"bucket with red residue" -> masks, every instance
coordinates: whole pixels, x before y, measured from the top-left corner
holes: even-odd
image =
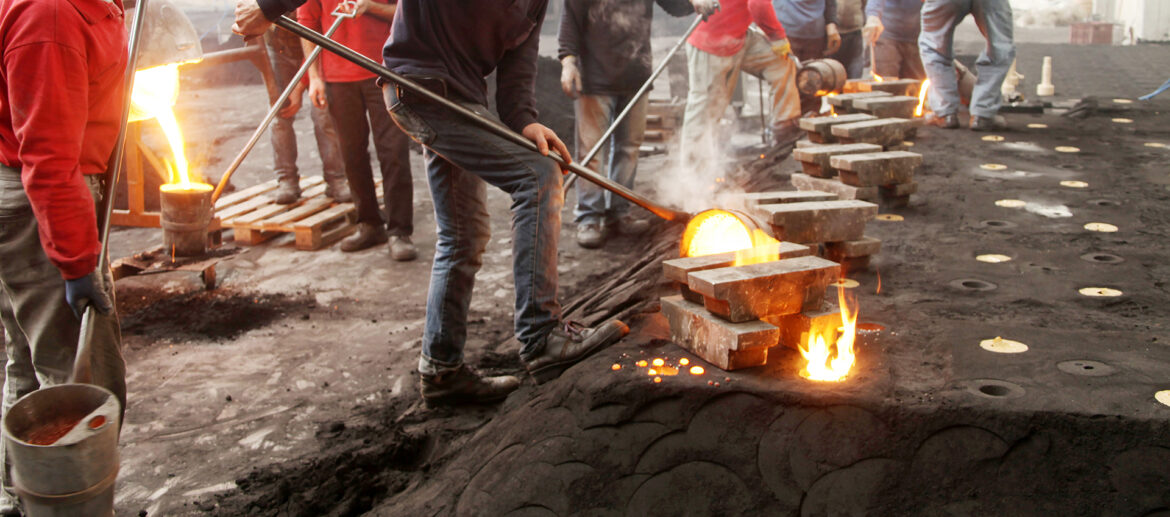
[[[23,503],[25,516],[32,517],[112,516],[114,488],[119,466],[117,445],[120,423],[120,405],[114,394],[104,388],[87,384],[64,384],[44,388],[24,396],[4,415],[2,423],[4,442],[11,465],[13,488]]]

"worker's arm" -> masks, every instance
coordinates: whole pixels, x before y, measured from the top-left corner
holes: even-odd
[[[536,68],[541,22],[544,18],[547,3],[529,20],[533,25],[526,40],[518,46],[506,52],[497,66],[497,89],[496,98],[498,110],[503,123],[535,143],[542,154],[547,155],[550,150],[555,150],[567,161],[571,161],[572,157],[563,141],[550,129],[538,122],[534,96]]]
[[[89,94],[86,56],[79,49],[85,45],[67,46],[59,42],[35,42],[4,49],[3,66],[10,83],[21,86],[7,90],[15,136],[18,141],[22,183],[37,222],[41,245],[50,261],[59,269],[66,280],[74,280],[88,275],[96,269],[99,247],[94,201],[81,172],[79,161],[87,123]]]
[[[582,0],[565,0],[558,35],[558,56],[562,65],[561,83],[563,92],[570,98],[576,98],[580,93],[582,85],[581,74],[579,66],[580,57],[584,46],[581,40],[585,29],[584,25],[588,8]]]
[[[390,2],[383,0],[357,0],[357,4],[356,11],[358,16],[365,14],[386,22],[392,22],[397,8],[397,0]]]
[[[884,24],[882,21],[882,14],[884,10],[886,0],[870,0],[865,7],[865,11],[867,20],[862,30],[863,38],[872,45],[876,43],[884,29]]]
[[[772,3],[770,0],[747,0],[747,4],[750,15],[753,21],[765,34],[768,40],[773,42],[786,39],[786,33],[782,25],[779,21]]]
[[[838,27],[837,0],[825,0],[825,8],[824,12],[825,22],[826,43],[825,54],[828,55],[834,54],[840,49],[841,43],[841,38]]]
[[[837,0],[825,0],[824,16],[826,25],[831,24],[836,25],[839,23],[838,16],[838,9]]]
[[[262,35],[270,26],[272,21],[304,4],[306,0],[237,0],[235,11],[235,18],[232,29],[235,33],[247,36],[255,36]]]
[[[322,63],[322,59],[315,59],[308,69],[308,90],[310,102],[318,108],[325,108],[327,104]],[[322,32],[322,5],[320,0],[313,0],[307,2],[296,11],[298,22],[315,31]],[[307,40],[301,39],[300,43],[306,60],[318,46]]]
[[[673,16],[678,17],[689,15],[695,12],[693,5],[688,0],[656,0],[656,2],[664,11]]]

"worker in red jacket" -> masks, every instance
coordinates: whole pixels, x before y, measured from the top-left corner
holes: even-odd
[[[7,358],[2,410],[6,412],[17,399],[41,387],[66,382],[72,371],[80,327],[80,316],[90,304],[98,310],[93,341],[93,382],[112,391],[125,406],[125,372],[118,321],[113,309],[112,281],[107,271],[98,272],[99,241],[95,207],[102,194],[101,183],[118,133],[124,98],[127,41],[121,0],[0,0],[0,321],[3,325]],[[5,489],[0,497],[0,515],[19,515],[18,503],[9,490],[7,469],[1,469]]]

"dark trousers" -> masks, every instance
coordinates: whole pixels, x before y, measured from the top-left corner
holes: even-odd
[[[346,175],[357,209],[359,222],[386,225],[388,233],[393,236],[410,236],[413,231],[413,192],[409,156],[409,139],[391,120],[380,89],[373,79],[353,82],[326,83],[326,92],[329,110],[336,126]],[[379,210],[368,148],[371,129],[376,154],[381,171],[383,196],[386,208],[385,221]]]
[[[811,60],[823,58],[827,43],[827,37],[813,38],[804,38],[788,37],[791,47],[791,51],[802,63],[806,63]],[[819,111],[821,104],[821,98],[814,95],[806,95],[802,93],[800,99],[802,114]]]
[[[863,72],[865,61],[864,42],[861,36],[861,30],[841,34],[842,41],[840,49],[836,53],[827,56],[842,63],[846,69],[848,78],[853,79],[860,78]]]

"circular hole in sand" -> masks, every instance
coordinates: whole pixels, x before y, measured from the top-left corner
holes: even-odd
[[[1063,169],[1070,170],[1078,170],[1082,168],[1082,166],[1078,164],[1068,163],[1066,164],[1062,164],[1058,165],[1058,167]]]
[[[980,347],[989,352],[1005,354],[1016,354],[1028,351],[1029,347],[1025,344],[1015,340],[1007,339],[997,336],[996,338],[981,340]]]
[[[1084,228],[1086,230],[1095,232],[1110,233],[1116,232],[1120,229],[1116,226],[1108,223],[1095,222],[1085,223]]]
[[[1058,146],[1053,149],[1057,152],[1064,153],[1077,153],[1081,151],[1078,147],[1070,146]]]
[[[1010,261],[1013,259],[1009,256],[1000,254],[982,254],[975,257],[977,261],[988,263],[1001,263]]]
[[[1008,208],[1023,208],[1028,204],[1025,201],[1016,199],[1002,199],[996,201],[995,204],[996,206]]]
[[[1119,256],[1107,253],[1088,253],[1080,256],[1081,259],[1089,262],[1105,264],[1115,264],[1123,262],[1125,259]]]
[[[1162,404],[1166,406],[1170,406],[1170,390],[1163,390],[1155,393],[1155,400]]]
[[[989,228],[995,228],[1004,229],[1013,228],[1017,227],[1016,223],[1008,221],[1000,220],[986,220],[980,222],[979,225],[980,227]]]
[[[966,383],[968,392],[983,398],[999,399],[1020,397],[1025,393],[1024,389],[1018,385],[1013,383],[996,379],[976,379]]]
[[[1101,377],[1110,375],[1116,372],[1116,368],[1103,362],[1081,359],[1083,360],[1076,360],[1064,361],[1057,364],[1057,368],[1061,371],[1073,375],[1095,377]]]
[[[1104,287],[1085,287],[1078,290],[1081,295],[1088,297],[1117,297],[1122,296],[1123,292],[1121,290]]]
[[[996,284],[973,278],[967,278],[963,279],[958,279],[950,282],[950,286],[957,289],[965,291],[974,291],[976,292],[993,290],[997,288]]]
[[[1003,397],[1008,395],[1012,392],[1010,389],[1001,385],[993,384],[988,384],[979,387],[979,391],[987,395],[995,397]]]
[[[1061,186],[1069,188],[1086,188],[1090,185],[1088,183],[1083,181],[1069,180],[1059,182]]]

